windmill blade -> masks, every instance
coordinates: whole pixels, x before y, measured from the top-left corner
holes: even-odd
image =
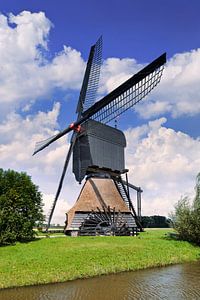
[[[33,155],[34,155],[48,146],[52,143],[57,140],[61,137],[73,130],[72,125],[71,125],[64,130],[55,135],[54,135],[47,139],[39,142],[36,142],[34,151]]]
[[[98,86],[102,59],[102,36],[97,40],[96,44],[92,46],[90,52],[85,73],[80,94],[76,112],[78,113],[77,122],[76,122],[72,124],[64,130],[53,136],[45,140],[36,143],[33,155],[34,155],[48,146],[52,143],[71,131],[77,126],[85,121],[88,117],[80,119],[82,111],[89,107],[94,103]],[[79,120],[82,122],[78,122]]]
[[[57,140],[68,133],[74,130],[76,132],[78,130],[78,126],[83,123],[88,119],[88,116],[86,116],[79,119],[75,122],[69,125],[67,128],[55,135],[54,135],[47,139],[39,142],[36,142],[34,151],[33,155],[34,155],[42,150],[51,144],[55,141]]]
[[[160,81],[166,60],[166,53],[165,53],[159,57],[147,66],[118,87],[109,94],[96,103],[82,114],[83,117],[91,118],[103,123],[107,123],[113,119],[120,115],[140,101],[157,85]]]
[[[71,156],[76,140],[75,136],[71,141],[69,150],[67,154],[63,169],[59,183],[57,191],[52,205],[48,220],[48,225],[47,223],[46,231],[48,231],[55,208],[56,204],[60,194],[62,187],[64,179]],[[74,135],[76,135],[75,133]]]
[[[98,87],[100,75],[100,71],[102,62],[102,36],[97,40],[96,44],[91,47],[89,56],[85,73],[81,89],[78,103],[76,111],[77,113],[81,113],[85,110],[92,106],[94,104]]]
[[[166,60],[166,52],[140,71],[110,93],[103,98],[97,102],[91,107],[82,113],[82,116],[74,123],[73,123],[68,127],[66,129],[44,141],[36,143],[36,147],[33,155],[42,150],[58,139],[71,131],[76,129],[80,124],[84,123],[87,119],[91,118],[101,122],[107,123],[133,106],[144,98],[160,81]]]

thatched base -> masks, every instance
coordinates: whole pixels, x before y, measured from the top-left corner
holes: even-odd
[[[66,214],[66,224],[65,233],[72,236],[81,235],[134,235],[138,229],[133,215],[127,206],[122,197],[113,179],[105,178],[88,178],[86,181],[75,204]]]

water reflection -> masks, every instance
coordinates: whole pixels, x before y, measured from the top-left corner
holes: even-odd
[[[0,300],[72,300],[128,300],[135,299],[146,300],[169,299],[173,300],[186,299],[200,299],[200,262],[196,263],[171,266],[164,268],[160,268],[145,270],[134,272],[128,272],[115,275],[101,276],[101,277],[64,283],[39,286],[10,289],[0,291]]]

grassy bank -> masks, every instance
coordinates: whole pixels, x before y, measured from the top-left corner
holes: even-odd
[[[13,246],[3,247],[0,248],[0,288],[37,284],[53,282],[59,282],[98,275],[145,268],[185,262],[194,261],[200,258],[200,247],[196,247],[188,243],[167,239],[165,235],[168,230],[152,230],[141,234],[137,237],[84,237],[72,238],[68,237],[64,238],[50,238],[38,240],[25,244],[17,244]]]

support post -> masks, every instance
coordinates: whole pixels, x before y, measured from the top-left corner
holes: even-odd
[[[138,217],[141,223],[141,196],[142,190],[139,188],[137,191],[137,203]]]

